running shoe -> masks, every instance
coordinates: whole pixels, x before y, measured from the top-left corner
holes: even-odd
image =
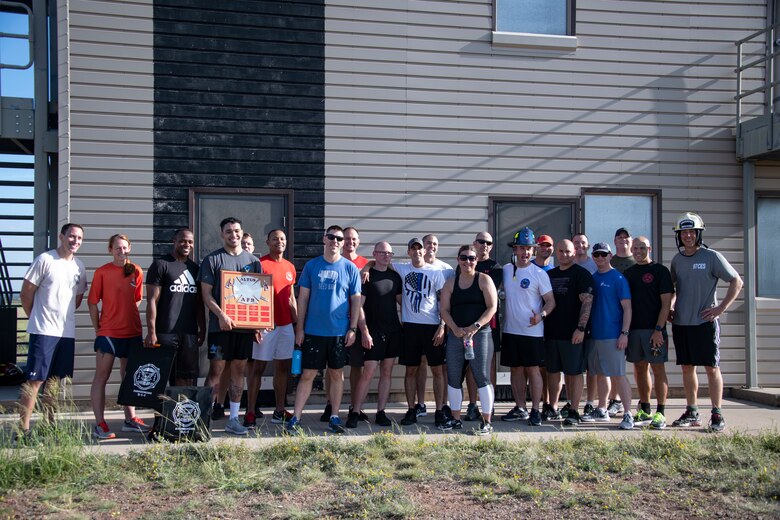
[[[342,434],[346,432],[339,417],[335,416],[330,418],[328,426],[331,432],[335,434]]]
[[[594,408],[593,404],[587,403],[586,403],[583,409],[583,416],[585,415],[592,414],[595,408]]]
[[[634,420],[630,412],[625,412],[622,420],[620,424],[619,423],[619,428],[623,430],[630,430],[634,428]]]
[[[218,403],[214,403],[212,410],[212,420],[220,420],[225,418],[225,413],[223,404]]]
[[[724,431],[726,427],[726,423],[724,417],[719,413],[712,413],[709,424],[709,430],[715,432],[719,432]]]
[[[293,416],[288,422],[287,420],[286,426],[284,432],[289,435],[303,435],[303,430],[300,425],[300,421],[297,417]]]
[[[652,420],[650,426],[650,427],[654,429],[666,429],[666,422],[665,417],[661,412],[657,412],[652,416]]]
[[[143,420],[136,416],[128,420],[125,420],[122,427],[122,432],[127,432],[148,433],[152,428],[143,421]]]
[[[700,417],[698,412],[694,412],[686,409],[686,411],[681,415],[679,419],[675,420],[672,425],[675,427],[696,427],[701,426],[701,422]]]
[[[390,420],[387,416],[384,410],[381,410],[376,413],[375,423],[380,426],[387,427],[392,426],[392,422]]]
[[[609,422],[610,418],[606,410],[598,408],[594,408],[592,412],[584,414],[580,417],[582,422]]]
[[[445,403],[442,407],[442,411],[444,415],[447,419],[453,420],[454,418],[450,406],[446,404]]]
[[[233,435],[240,436],[244,436],[248,434],[248,429],[242,425],[238,418],[239,417],[232,417],[228,419],[225,428],[225,432]]]
[[[293,416],[293,414],[286,410],[279,411],[275,410],[270,421],[274,424],[282,424],[291,420]]]
[[[542,417],[540,412],[536,409],[532,409],[527,423],[531,426],[541,426],[542,422]]]
[[[419,417],[427,416],[427,408],[425,403],[417,403],[414,408],[416,413],[416,416]]]
[[[361,421],[369,422],[369,418],[367,414],[362,410],[360,410],[358,414],[358,419]],[[351,406],[350,405],[348,413],[352,413],[353,411],[353,407]]]
[[[640,409],[637,413],[633,420],[634,426],[640,427],[642,426],[646,426],[650,425],[653,419],[652,415]]]
[[[467,411],[464,417],[464,421],[476,421],[482,418],[477,404],[475,403],[468,403]]]
[[[259,406],[256,406],[254,411],[255,417],[259,419],[264,417],[264,415]]]
[[[104,420],[93,428],[92,436],[97,439],[100,440],[114,439],[117,436],[112,432],[111,432],[109,427]]]
[[[446,415],[443,410],[436,410],[434,417],[435,419],[435,427],[441,431],[448,431],[454,429],[451,421]]]
[[[546,421],[551,420],[561,420],[562,417],[561,413],[550,405],[545,405],[547,408],[546,412],[542,411],[542,420]]]
[[[526,409],[516,406],[506,414],[501,417],[502,421],[512,422],[529,419],[529,415]]]
[[[332,405],[329,403],[327,403],[323,412],[321,416],[320,417],[320,422],[329,422],[330,418],[332,414]]]
[[[406,426],[411,425],[417,423],[417,413],[415,408],[409,408],[404,417],[401,421],[400,425]]]
[[[18,447],[29,446],[33,443],[33,434],[31,429],[22,430],[20,429],[16,431],[15,430],[12,443],[14,447]]]
[[[610,400],[607,410],[609,417],[614,417],[619,415],[625,413],[625,410],[622,401],[618,400]]]
[[[564,419],[568,417],[568,414],[572,407],[571,403],[567,402],[560,410],[559,412],[562,418]]]
[[[463,428],[462,421],[454,418],[450,418],[452,419],[448,419],[448,420],[451,425],[453,430],[462,430]]]
[[[347,422],[346,420],[345,426],[348,428],[356,428],[358,425],[359,418],[359,414],[355,412],[350,412],[348,415]]]
[[[568,412],[566,419],[564,419],[563,424],[565,426],[577,426],[581,422],[581,418],[579,414],[576,410],[572,409]]]
[[[476,436],[484,436],[491,435],[494,430],[492,424],[483,420],[478,428],[473,429],[473,434]]]
[[[251,412],[247,412],[244,417],[243,426],[246,428],[251,429],[255,429],[256,427],[256,418],[255,414]]]

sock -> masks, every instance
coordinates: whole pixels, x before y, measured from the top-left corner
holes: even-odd
[[[337,419],[340,417],[337,415],[331,415],[330,418],[331,420],[335,418]]]
[[[494,403],[494,389],[492,385],[488,383],[488,385],[478,388],[478,392],[480,401],[482,405],[483,411],[492,410]]]
[[[230,419],[237,418],[238,418],[240,409],[240,402],[235,402],[231,401],[229,402],[230,410]]]
[[[721,414],[721,409],[717,407],[713,407],[711,411],[711,413],[716,414]]]
[[[457,410],[461,410],[462,404],[462,388],[455,388],[449,385],[447,387],[448,401],[449,399],[451,409]]]
[[[665,415],[665,404],[657,404],[657,412],[663,414],[661,415]]]
[[[696,405],[689,405],[686,407],[686,411],[694,413],[698,413],[698,406]]]
[[[590,405],[593,406],[594,404],[595,403],[591,400],[586,400],[586,405]]]
[[[651,406],[649,402],[645,403],[641,402],[640,405],[641,410],[648,414],[651,414]]]

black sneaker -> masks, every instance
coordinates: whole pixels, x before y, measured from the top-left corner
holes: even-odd
[[[427,408],[425,404],[426,403],[417,403],[415,406],[416,416],[418,417],[427,416]]]
[[[536,409],[532,409],[528,420],[528,424],[531,426],[541,426],[542,422],[542,418],[540,412]]]
[[[477,404],[475,403],[469,403],[468,406],[467,411],[464,417],[464,421],[476,421],[482,418]]]
[[[594,411],[595,409],[593,405],[588,403],[586,403],[583,409],[583,416],[587,415],[591,415]]]
[[[722,414],[718,413],[712,413],[709,425],[709,430],[713,432],[719,432],[724,431],[726,427],[726,423],[724,418],[723,418]]]
[[[560,412],[561,417],[565,419],[566,418],[568,417],[568,413],[572,408],[572,404],[567,402],[565,406],[561,408],[559,414]]]
[[[448,431],[454,429],[451,421],[446,415],[443,410],[436,410],[435,415],[435,427],[441,431]]]
[[[400,425],[406,426],[411,425],[417,423],[417,413],[414,407],[407,410],[407,411],[404,417],[401,421]]]
[[[501,417],[501,421],[513,422],[528,419],[529,415],[525,408],[521,408],[516,406],[506,414]]]
[[[560,413],[554,408],[549,404],[545,404],[542,413],[542,421],[555,420],[560,420],[562,417]]]
[[[358,416],[358,417],[360,421],[369,422],[369,418],[367,414],[362,410],[360,410]],[[349,413],[353,413],[353,408],[351,405],[349,408]]]
[[[332,414],[332,405],[329,403],[327,403],[324,410],[323,414],[320,417],[320,422],[329,422]]]
[[[375,422],[377,425],[385,427],[392,426],[392,423],[387,416],[384,410],[379,410],[376,415]]]
[[[543,406],[541,412],[541,419],[544,423],[545,422],[549,419],[549,415],[551,407],[548,403],[543,403]]]
[[[681,415],[679,419],[675,420],[672,425],[675,427],[696,427],[701,426],[701,422],[700,417],[698,412],[694,412],[687,410]]]
[[[358,424],[359,416],[359,414],[355,412],[349,412],[347,420],[345,424],[347,428],[356,428]]]
[[[463,427],[462,423],[460,420],[452,418],[453,419],[449,419],[449,421],[451,425],[453,430],[461,430]]]
[[[451,409],[448,404],[447,406],[446,404],[442,406],[442,411],[447,419],[454,420],[454,415],[453,417]]]
[[[223,405],[218,403],[214,403],[212,410],[212,420],[220,420],[225,418],[225,411]]]
[[[576,410],[570,409],[566,417],[563,422],[563,425],[568,426],[577,426],[582,421],[579,414]]]

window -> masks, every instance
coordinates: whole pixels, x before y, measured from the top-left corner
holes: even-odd
[[[495,0],[494,9],[494,22],[493,45],[537,49],[544,51],[568,51],[576,49],[576,39],[574,29],[575,0]]]
[[[757,214],[755,243],[760,245],[756,249],[757,271],[757,296],[770,297],[780,297],[780,257],[777,246],[777,238],[780,234],[780,197],[758,197],[756,207]]]
[[[656,247],[657,237],[655,233],[657,229],[656,219],[660,212],[657,206],[658,194],[626,193],[611,192],[603,193],[586,192],[583,196],[585,232],[591,245],[597,242],[604,242],[610,245],[611,249],[615,252],[614,238],[616,230],[622,227],[628,229],[632,237],[645,236],[649,238],[653,247],[652,259],[661,263],[661,247]]]

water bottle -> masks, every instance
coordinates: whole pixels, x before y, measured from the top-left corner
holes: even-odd
[[[293,352],[292,358],[292,362],[291,371],[292,375],[300,375],[302,370],[302,352],[299,346],[296,345]]]
[[[472,337],[464,337],[463,343],[464,345],[464,360],[473,360],[475,357],[473,340]]]

